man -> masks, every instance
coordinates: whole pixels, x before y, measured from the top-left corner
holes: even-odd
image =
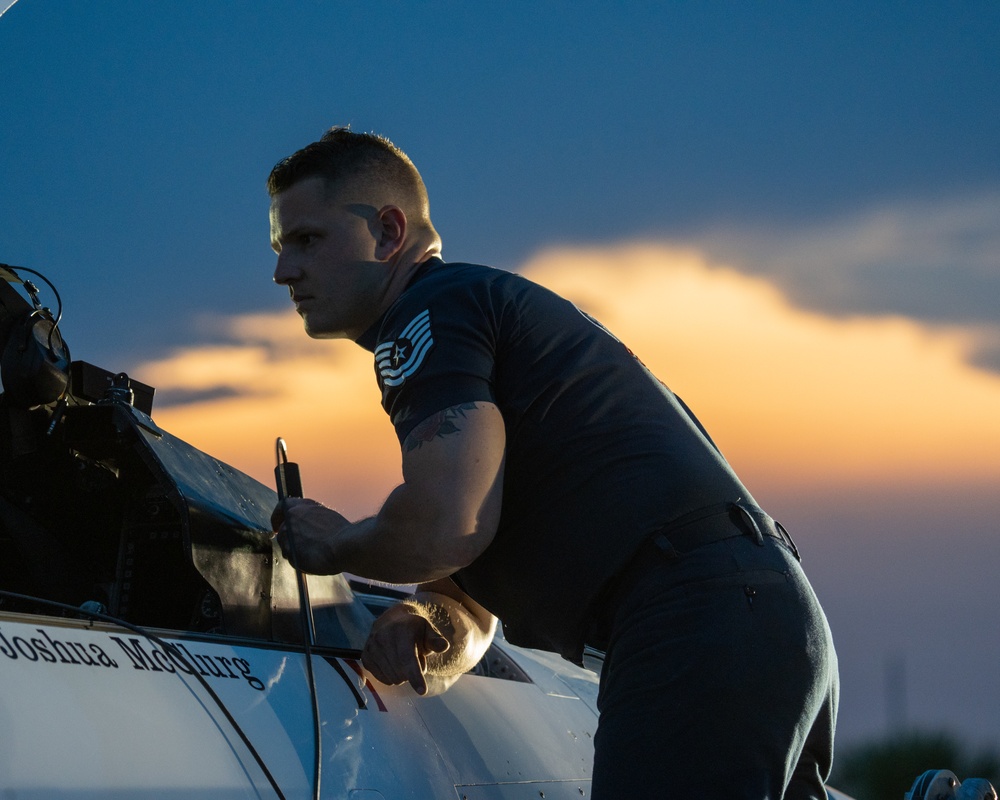
[[[498,616],[511,643],[551,650],[579,663],[584,644],[607,651],[601,681],[592,796],[822,798],[831,760],[837,689],[835,654],[825,618],[798,564],[798,554],[784,530],[760,510],[691,412],[610,333],[567,301],[517,275],[481,266],[443,263],[423,181],[409,159],[385,138],[336,128],[275,166],[268,181],[276,282],[287,286],[309,336],[349,338],[373,352],[382,399],[401,443],[403,480],[374,517],[354,522],[312,500],[292,500],[274,517],[283,551],[293,528],[298,567],[317,574],[348,572],[383,581],[420,584],[416,595],[380,616],[366,644],[362,662],[380,682],[410,684],[420,693],[472,667],[488,646]]]

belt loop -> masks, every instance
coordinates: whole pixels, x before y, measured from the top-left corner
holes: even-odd
[[[650,541],[662,554],[668,561],[673,561],[679,558],[679,554],[665,534],[661,533],[652,537]]]
[[[757,521],[751,513],[741,501],[737,501],[730,506],[730,514],[738,526],[742,520],[744,530],[750,535],[758,546],[764,546],[764,536]]]
[[[775,520],[774,523],[777,530],[783,539],[788,545],[792,551],[797,561],[801,562],[801,556],[792,538],[783,525]]]

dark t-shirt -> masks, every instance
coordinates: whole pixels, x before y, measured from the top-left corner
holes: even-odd
[[[463,590],[502,620],[507,639],[515,644],[551,650],[578,662],[591,605],[604,585],[626,563],[644,537],[687,512],[717,503],[752,499],[689,409],[614,336],[564,298],[516,274],[478,265],[448,264],[434,258],[425,264],[383,318],[357,341],[373,352],[383,402],[401,442],[420,421],[445,408],[473,401],[495,402],[505,418],[506,454],[501,520],[494,540],[479,558],[454,576]]]

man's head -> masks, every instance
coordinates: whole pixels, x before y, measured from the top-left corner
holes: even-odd
[[[397,205],[406,213],[411,225],[431,227],[428,195],[421,176],[408,156],[385,137],[371,133],[356,133],[345,127],[332,127],[321,138],[280,161],[271,171],[267,184],[269,194],[273,198],[306,178],[320,177],[331,193],[341,188],[351,187],[381,201],[378,206],[390,203]]]
[[[440,251],[440,240],[431,223],[426,190],[421,177],[408,157],[384,137],[333,127],[323,137],[276,164],[266,184],[271,198],[271,239],[278,258],[274,281],[287,286],[310,336],[318,338],[356,338],[380,317],[405,286],[416,265]]]

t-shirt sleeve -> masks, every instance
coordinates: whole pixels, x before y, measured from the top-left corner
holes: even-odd
[[[375,368],[382,394],[382,403],[394,426],[400,442],[421,422],[437,412],[456,405],[478,401],[496,402],[494,387],[497,333],[495,315],[468,290],[439,293],[424,303],[394,310],[384,325],[374,352]]]

